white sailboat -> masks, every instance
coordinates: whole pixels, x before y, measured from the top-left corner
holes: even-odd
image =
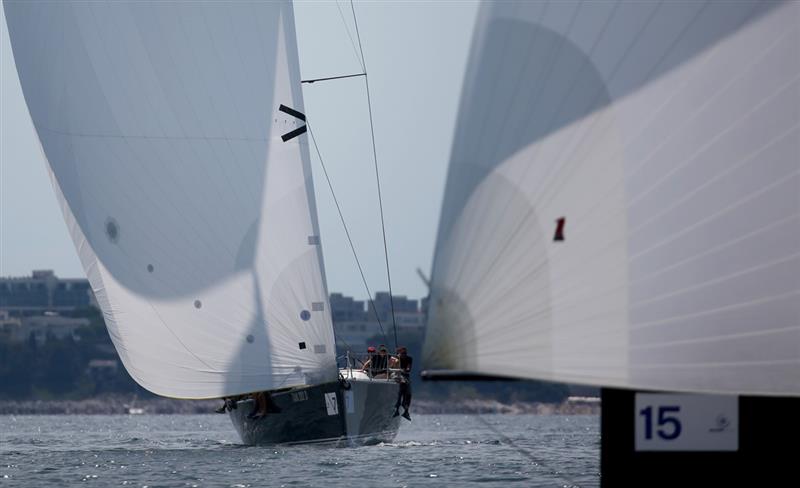
[[[518,377],[637,390],[800,397],[800,44],[800,2],[736,1],[698,2],[491,2],[480,8],[463,87],[435,253],[423,364],[428,378]],[[740,450],[759,459],[704,457],[694,470],[732,479],[763,461],[785,469],[776,438]],[[651,457],[626,455],[620,469],[629,473],[652,473],[639,484],[654,487],[653,474],[673,480],[690,457],[674,457],[653,465]],[[604,419],[603,442],[619,433],[626,449],[634,450],[634,424],[652,418],[646,407],[636,413],[633,396],[622,399],[626,412],[608,431]],[[668,449],[680,432],[678,398],[658,414],[659,449]],[[725,437],[733,427],[726,413],[697,423],[698,436]],[[747,424],[742,418],[741,447],[758,432],[790,432],[786,426]],[[793,408],[749,408],[757,422]],[[603,418],[613,418],[613,408],[604,403]],[[713,405],[716,400],[704,397],[697,405]]]
[[[292,4],[288,2],[227,3],[135,2],[8,2],[4,6],[15,59],[24,93],[68,227],[123,364],[138,384],[159,395],[178,398],[219,398],[268,391],[282,412],[254,420],[246,417],[251,408],[232,409],[231,418],[246,443],[334,440],[392,440],[400,423],[391,417],[398,384],[348,373],[348,382],[340,379],[322,257],[306,131]]]

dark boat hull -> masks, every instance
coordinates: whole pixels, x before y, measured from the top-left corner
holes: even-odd
[[[397,434],[401,418],[392,416],[399,387],[396,382],[383,380],[351,380],[347,382],[334,382],[271,393],[272,402],[280,409],[280,413],[270,413],[258,419],[249,419],[248,415],[253,411],[254,403],[252,399],[238,401],[236,409],[230,411],[231,419],[244,444],[255,445],[310,443],[333,443],[339,445],[358,445],[392,441]]]

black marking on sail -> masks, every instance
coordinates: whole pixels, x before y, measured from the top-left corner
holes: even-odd
[[[148,264],[147,267],[147,271],[151,273],[154,271],[154,266],[152,264]]]
[[[301,135],[307,131],[307,127],[304,125],[292,131],[281,136],[283,142],[286,142],[300,135]]]
[[[313,236],[308,236],[308,244],[311,245],[319,245],[320,243],[320,237],[316,235],[311,235]]]
[[[305,342],[301,342],[297,345],[299,345],[299,349],[303,350],[306,349],[306,344]]]
[[[251,334],[250,334],[246,336],[246,341],[249,343],[253,343],[255,339],[253,335]]]
[[[302,310],[300,314],[300,318],[304,321],[306,321],[310,320],[311,316],[311,313],[307,310]]]
[[[312,302],[312,311],[324,311],[324,302]]]
[[[280,111],[293,116],[303,121],[306,121],[306,118],[304,114],[298,111],[281,104],[279,107],[279,111]]]
[[[194,303],[195,308],[200,309],[202,306],[202,302],[199,300],[195,300]]]
[[[283,142],[287,142],[292,139],[306,132],[308,127],[304,125],[281,136]],[[298,111],[281,104],[278,110],[299,119],[305,122],[306,118],[304,114]]]
[[[111,243],[117,243],[119,239],[119,226],[117,222],[113,217],[109,217],[105,223],[105,232],[108,238]]]
[[[556,220],[556,224],[557,224],[553,240],[556,242],[560,241],[564,241],[564,233],[565,221],[565,217],[561,217]]]

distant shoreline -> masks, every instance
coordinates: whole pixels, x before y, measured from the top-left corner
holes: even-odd
[[[218,400],[181,400],[165,398],[150,398],[133,401],[128,397],[111,396],[79,400],[0,400],[0,415],[129,415],[131,408],[144,414],[205,414],[212,413],[222,403]],[[412,411],[421,414],[500,414],[517,415],[524,414],[547,415],[596,415],[600,413],[600,406],[598,402],[575,401],[566,401],[562,403],[519,402],[507,404],[490,399],[434,400],[418,400],[413,403]]]

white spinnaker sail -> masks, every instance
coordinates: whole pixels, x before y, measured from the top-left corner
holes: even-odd
[[[13,50],[23,90],[70,231],[116,347],[128,372],[144,387],[161,395],[186,398],[216,397],[335,379],[335,348],[323,268],[306,136],[302,134],[284,141],[281,137],[304,126],[303,118],[280,106],[303,112],[293,12],[289,2],[113,2],[8,2],[4,3]]]
[[[800,394],[800,40],[800,2],[737,1],[700,2],[496,2],[483,6],[478,18],[454,140],[434,263],[424,365],[430,369],[632,388],[764,394]]]

